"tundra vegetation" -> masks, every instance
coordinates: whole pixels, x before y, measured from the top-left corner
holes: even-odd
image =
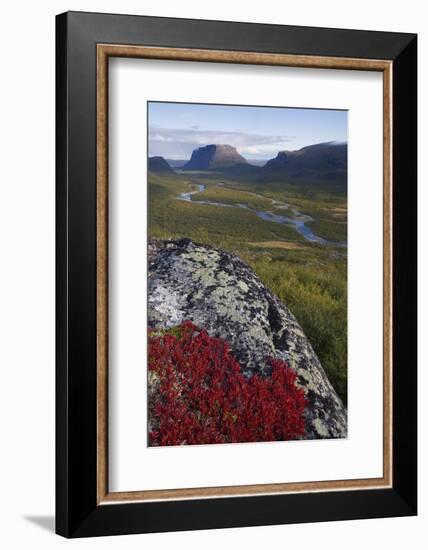
[[[267,287],[289,307],[303,328],[331,382],[346,405],[347,399],[347,249],[343,245],[347,237],[347,191],[344,182],[324,180],[263,179],[250,174],[230,177],[222,173],[177,171],[175,174],[148,172],[149,196],[149,236],[163,239],[176,239],[185,237],[235,253],[253,269]],[[307,223],[315,234],[330,241],[338,241],[342,246],[316,244],[305,240],[293,226],[264,220],[255,215],[254,210],[265,210],[292,218],[299,212],[310,216],[314,221]],[[206,190],[192,196],[192,203],[176,199],[181,193],[196,190],[201,182]],[[231,207],[222,207],[202,203],[202,201],[219,202]],[[241,208],[237,205],[247,205],[251,210]]]
[[[296,372],[278,359],[268,359],[272,372],[270,377],[262,377],[256,374],[249,378],[244,376],[238,362],[233,355],[228,342],[209,336],[206,330],[198,328],[189,321],[168,330],[149,330],[149,375],[151,395],[149,401],[149,446],[193,444],[210,444],[299,439],[305,434],[305,421],[304,414],[307,403],[304,390],[296,385]]]

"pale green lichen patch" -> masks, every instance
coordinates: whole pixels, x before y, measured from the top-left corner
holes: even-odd
[[[325,438],[329,436],[329,432],[326,424],[318,418],[315,418],[313,422],[316,431],[321,437]]]
[[[308,391],[310,390],[313,391],[317,391],[317,385],[314,383],[313,376],[307,369],[302,368],[298,368],[297,371],[298,375],[304,379],[305,383],[303,384]]]
[[[238,280],[237,285],[243,292],[247,293],[249,289],[247,284],[243,281],[239,281]]]

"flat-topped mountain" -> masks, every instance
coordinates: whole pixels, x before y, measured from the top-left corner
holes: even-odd
[[[264,172],[272,174],[295,176],[312,176],[338,178],[339,177],[346,177],[347,165],[347,143],[339,142],[328,142],[307,146],[295,151],[282,151],[278,153],[276,157],[268,161],[263,168]]]
[[[347,176],[347,143],[333,141],[306,146],[298,150],[278,152],[277,156],[269,160],[262,166],[249,163],[233,146],[225,144],[221,145],[211,144],[193,150],[190,161],[173,161],[174,168],[192,171],[215,171],[222,172],[231,176],[243,177],[245,176],[258,177],[260,181],[285,178],[306,178],[310,180],[318,180],[346,182]],[[169,162],[162,157],[149,157],[149,171],[161,173],[175,173]]]
[[[148,170],[154,172],[160,173],[173,174],[174,172],[173,170],[166,160],[161,156],[152,156],[154,157],[149,157],[148,162]]]
[[[214,170],[218,168],[222,168],[239,164],[247,164],[247,160],[243,156],[239,154],[235,147],[226,144],[224,145],[219,145],[211,144],[194,150],[192,153],[191,158],[183,167],[184,170]]]

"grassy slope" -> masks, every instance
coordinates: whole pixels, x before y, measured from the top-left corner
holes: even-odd
[[[247,210],[185,203],[174,198],[180,193],[191,190],[193,184],[202,179],[192,181],[192,175],[162,176],[149,174],[149,233],[160,238],[190,237],[196,241],[218,246],[236,253],[254,269],[266,286],[279,296],[295,315],[316,351],[332,383],[346,403],[346,393],[347,337],[346,250],[320,246],[308,243],[291,227],[262,220]],[[254,208],[259,208],[274,211],[269,198],[285,202],[314,217],[313,230],[318,234],[334,240],[346,240],[346,199],[337,187],[323,189],[319,187],[289,185],[276,182],[268,183],[219,179],[205,176],[203,182],[207,187],[206,191],[193,197],[233,204],[244,203]],[[299,244],[297,249],[284,249],[268,245],[276,241],[286,241]],[[219,180],[224,184],[220,187],[215,185]]]
[[[307,249],[287,250],[272,250],[268,252],[261,250],[259,254],[245,252],[240,254],[251,266],[267,286],[287,305],[299,321],[318,356],[332,383],[345,402],[347,394],[347,307],[346,260],[341,254],[334,258],[332,253],[326,253],[325,249],[309,247]]]

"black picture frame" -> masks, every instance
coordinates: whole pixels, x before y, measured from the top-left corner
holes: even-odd
[[[77,537],[326,521],[415,515],[417,511],[417,280],[417,35],[411,34],[288,26],[73,12],[67,12],[56,17],[56,309],[56,533],[66,537]],[[274,53],[313,56],[326,56],[392,61],[392,117],[392,248],[393,306],[392,313],[393,347],[392,357],[393,441],[393,479],[391,488],[350,490],[153,502],[137,502],[97,505],[97,472],[96,271],[96,179],[97,165],[96,72],[96,47],[99,43]]]

